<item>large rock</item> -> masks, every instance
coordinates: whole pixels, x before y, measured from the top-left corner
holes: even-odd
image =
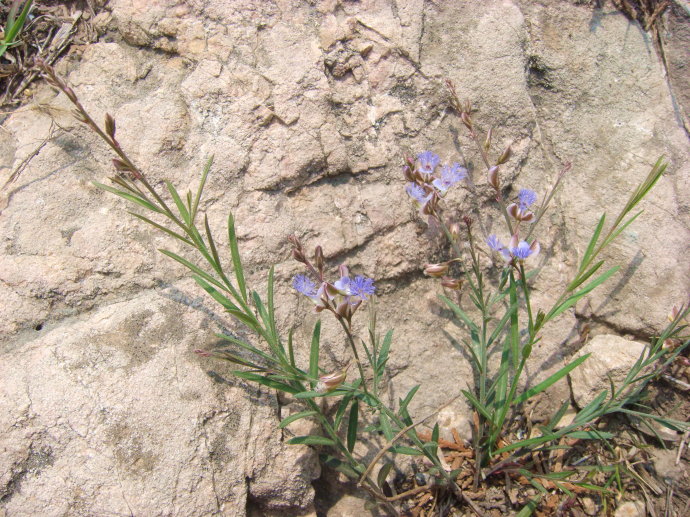
[[[591,354],[584,362],[570,374],[573,397],[579,408],[583,408],[603,391],[607,391],[609,399],[611,395],[611,383],[618,389],[622,388],[623,383],[632,368],[648,347],[643,343],[627,340],[618,336],[609,334],[603,334],[595,337],[581,349],[579,355]]]
[[[80,59],[66,57],[57,66],[96,117],[110,111],[117,119],[119,140],[155,184],[168,177],[183,190],[194,185],[207,156],[216,155],[203,206],[222,246],[227,211],[234,211],[250,283],[262,287],[269,266],[277,262],[277,300],[281,330],[297,325],[298,360],[306,360],[313,316],[308,301],[298,301],[289,284],[300,265],[288,260],[287,235],[297,233],[309,247],[322,243],[333,269],[342,261],[378,280],[381,330],[397,328],[390,366],[395,380],[391,400],[422,384],[411,411],[422,416],[456,396],[473,378],[461,348],[463,333],[436,301],[439,286],[420,274],[420,263],[444,258],[439,238],[430,234],[407,199],[400,170],[403,154],[432,148],[446,159],[466,161],[477,183],[484,182],[480,160],[457,121],[449,112],[443,81],[447,76],[475,104],[480,128],[496,127],[496,146],[513,142],[515,155],[502,172],[506,181],[544,193],[564,160],[575,163],[538,232],[542,247],[533,301],[546,310],[573,273],[601,211],[612,221],[629,194],[661,154],[669,160],[669,171],[643,205],[645,213],[604,256],[625,268],[612,281],[546,331],[527,373],[536,382],[577,349],[577,328],[587,321],[644,339],[659,329],[671,305],[684,300],[690,287],[688,271],[690,151],[662,65],[647,34],[619,13],[556,0],[529,1],[441,2],[370,0],[364,2],[112,0],[100,20],[101,41],[86,48]],[[2,451],[0,458],[1,507],[11,515],[129,513],[140,515],[242,515],[248,500],[267,511],[308,510],[313,496],[310,478],[319,474],[312,452],[285,447],[276,426],[280,412],[275,396],[226,377],[224,366],[197,359],[191,351],[212,341],[218,328],[241,331],[192,285],[181,267],[156,252],[159,247],[181,248],[124,213],[130,206],[92,186],[111,174],[109,149],[69,117],[67,101],[44,86],[36,90],[37,109],[22,109],[6,118],[0,135],[2,180],[47,139],[17,180],[4,191],[0,219],[0,318]],[[324,322],[325,360],[343,361],[349,352],[335,324]],[[483,201],[477,229],[500,232],[500,221],[491,202]],[[444,421],[466,422],[467,406],[455,401],[444,414]],[[447,198],[451,208],[468,209],[467,195],[459,191]],[[688,28],[681,11],[673,11],[676,32]],[[675,99],[687,95],[681,82],[675,82]],[[49,112],[64,131],[52,125]],[[356,324],[364,330],[364,313]]]

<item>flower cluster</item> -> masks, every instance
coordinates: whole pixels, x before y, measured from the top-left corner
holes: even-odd
[[[520,222],[525,222],[530,223],[535,220],[535,216],[533,212],[527,209],[537,201],[537,196],[534,191],[527,189],[521,189],[518,194],[518,202],[510,204],[507,208],[507,212],[515,219]]]
[[[303,274],[298,274],[293,279],[292,285],[295,290],[311,299],[314,303],[316,312],[327,310],[333,312],[336,316],[350,322],[353,315],[360,305],[375,293],[376,289],[373,279],[359,275],[351,278],[347,266],[341,265],[339,269],[340,278],[334,282],[325,281],[323,253],[320,246],[316,247],[314,263],[308,260],[298,239],[294,236],[289,239],[293,246],[293,257],[307,266],[313,277]],[[319,279],[315,282],[311,277]]]
[[[408,194],[420,209],[420,213],[424,215],[430,215],[434,213],[439,201],[447,192],[450,188],[467,177],[467,170],[458,163],[454,163],[450,165],[441,165],[439,156],[429,150],[418,154],[416,161],[410,158],[403,170],[405,177],[409,181],[405,188]]]

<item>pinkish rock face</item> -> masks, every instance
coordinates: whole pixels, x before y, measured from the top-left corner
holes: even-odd
[[[420,273],[424,263],[441,261],[440,240],[430,238],[405,192],[401,157],[430,148],[445,161],[465,161],[477,184],[485,181],[480,162],[457,119],[449,113],[442,79],[453,79],[461,97],[473,100],[482,129],[492,126],[498,149],[513,141],[514,155],[502,170],[504,181],[542,195],[565,160],[574,164],[540,229],[541,252],[533,302],[546,308],[572,274],[602,211],[612,220],[661,154],[669,161],[668,172],[643,204],[645,212],[621,237],[605,257],[624,268],[611,282],[548,329],[529,369],[531,379],[541,378],[577,349],[572,332],[592,315],[604,325],[640,337],[661,327],[671,306],[686,300],[690,287],[688,210],[690,167],[688,138],[660,61],[648,36],[618,13],[557,1],[422,2],[318,2],[112,0],[102,24],[103,38],[86,49],[80,61],[64,60],[57,66],[94,116],[115,115],[120,142],[155,183],[168,178],[182,191],[193,188],[207,156],[216,156],[202,205],[222,246],[227,212],[233,211],[250,283],[261,291],[269,266],[275,264],[281,329],[297,328],[298,360],[307,361],[309,335],[316,316],[289,286],[300,265],[288,259],[287,235],[297,233],[309,249],[320,243],[333,270],[345,259],[353,271],[377,279],[380,329],[396,328],[391,361],[396,396],[422,383],[412,414],[425,414],[456,396],[471,377],[469,365],[451,342],[463,336],[436,300],[440,287]],[[22,109],[5,118],[0,136],[2,181],[45,139],[49,139],[17,180],[3,192],[0,219],[0,351],[0,419],[4,429],[0,459],[0,507],[9,514],[28,514],[243,515],[249,499],[268,511],[309,510],[313,500],[312,479],[320,474],[313,450],[285,444],[277,427],[282,401],[231,377],[225,365],[198,359],[192,352],[223,330],[243,332],[188,279],[185,270],[155,250],[176,245],[125,213],[129,206],[91,185],[112,175],[108,149],[68,116],[66,99],[42,87],[36,100],[51,107],[64,131],[56,131],[42,110]],[[325,321],[323,333],[335,358],[348,352],[335,326]],[[443,418],[462,426],[469,410],[457,401]],[[460,189],[446,200],[460,211],[470,205]],[[485,222],[489,234],[495,212],[487,202]],[[676,99],[688,98],[687,88],[675,82]]]

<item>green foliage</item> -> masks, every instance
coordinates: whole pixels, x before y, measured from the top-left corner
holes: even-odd
[[[3,32],[3,36],[0,40],[0,56],[4,55],[7,49],[19,43],[18,39],[25,25],[28,16],[33,6],[33,0],[24,0],[22,9],[17,17],[17,12],[23,0],[16,0],[10,9],[6,23]]]

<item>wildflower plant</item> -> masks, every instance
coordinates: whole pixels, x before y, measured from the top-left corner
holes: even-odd
[[[230,265],[223,259],[206,217],[200,218],[200,202],[212,159],[204,168],[197,191],[181,195],[170,182],[164,182],[164,191],[151,184],[117,141],[115,120],[108,114],[102,127],[94,121],[71,88],[46,63],[39,63],[48,82],[66,95],[75,107],[74,115],[96,133],[115,153],[112,186],[96,183],[99,188],[116,195],[145,211],[131,214],[185,245],[196,257],[186,257],[167,250],[159,250],[188,269],[199,286],[261,341],[260,345],[225,333],[217,335],[229,345],[219,349],[195,351],[200,355],[227,361],[235,366],[234,375],[290,395],[303,407],[278,423],[281,429],[302,418],[318,423],[318,433],[290,438],[289,443],[320,447],[322,463],[351,478],[387,511],[396,514],[394,503],[431,488],[447,490],[468,505],[477,515],[483,514],[457,483],[459,471],[450,469],[440,456],[438,423],[425,438],[416,428],[436,414],[413,420],[408,409],[420,386],[415,386],[393,406],[384,401],[386,389],[385,374],[393,339],[392,329],[380,336],[373,304],[377,288],[373,278],[351,274],[344,264],[335,270],[328,265],[321,245],[309,253],[296,235],[289,238],[293,257],[304,269],[290,280],[295,292],[311,300],[315,312],[338,321],[350,355],[338,358],[339,366],[328,372],[321,363],[321,321],[317,321],[310,336],[308,365],[296,360],[295,348],[303,345],[295,341],[292,331],[285,333],[276,324],[274,297],[275,275],[271,267],[263,297],[246,282],[232,213],[227,224]],[[536,386],[524,388],[521,375],[544,326],[614,274],[616,267],[603,271],[599,255],[639,214],[629,215],[663,173],[665,166],[659,161],[605,235],[602,216],[572,282],[549,310],[536,309],[530,302],[529,262],[541,250],[532,232],[546,210],[566,168],[540,202],[535,191],[523,188],[511,204],[504,197],[498,169],[511,157],[509,147],[493,162],[489,159],[491,132],[479,149],[487,169],[487,179],[506,227],[503,235],[477,236],[471,217],[463,216],[464,233],[459,221],[449,221],[444,211],[444,197],[470,179],[468,169],[457,163],[445,164],[430,150],[408,159],[404,170],[407,193],[423,217],[437,221],[448,239],[453,256],[441,264],[427,264],[423,271],[453,293],[465,289],[480,315],[477,322],[450,297],[441,297],[468,330],[467,346],[475,373],[475,386],[462,392],[477,412],[472,440],[477,465],[475,478],[506,470],[528,452],[535,452],[564,436],[594,438],[607,436],[590,428],[593,421],[611,412],[645,413],[628,406],[639,398],[646,383],[655,377],[654,366],[669,364],[689,342],[663,349],[663,343],[678,340],[688,308],[677,311],[672,322],[631,371],[623,385],[601,395],[581,411],[570,426],[556,428],[567,404],[560,408],[538,437],[512,441],[509,431],[518,407],[562,378],[586,358],[576,359]],[[388,480],[394,464],[383,457],[388,453],[423,457],[430,466],[428,483],[392,496]],[[501,265],[497,288],[492,289],[484,274],[480,255],[492,253]],[[480,142],[467,105],[460,104],[452,89],[454,105],[474,141]],[[370,305],[367,337],[358,337],[353,321],[364,316],[363,306]],[[356,444],[380,444],[379,452],[367,462],[359,453]],[[450,273],[466,259],[460,239],[467,240],[471,267],[460,275]],[[489,362],[489,353],[500,350],[500,362],[496,370]],[[650,417],[674,428],[682,424],[660,417]],[[319,399],[330,400],[336,412],[327,411]]]

